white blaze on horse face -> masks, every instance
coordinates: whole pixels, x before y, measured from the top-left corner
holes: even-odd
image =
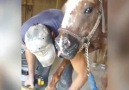
[[[66,8],[64,17],[62,23],[62,28],[66,28],[66,27],[71,25],[72,24],[74,23],[72,22],[73,23],[69,23],[69,21],[72,17],[71,18],[71,13],[78,5],[80,1],[83,1],[81,0],[68,0],[68,2],[66,4]]]
[[[76,21],[75,22],[76,18],[77,17],[72,17],[71,13],[74,9],[75,11],[76,6],[77,8],[80,3],[81,2],[85,0],[68,0],[66,4],[65,3],[66,7],[65,5],[66,8],[64,16],[61,27],[64,28],[71,26],[73,26]],[[95,0],[86,0],[84,1],[88,1],[92,3],[95,3]],[[88,3],[85,3],[85,7],[86,5]],[[73,21],[69,22],[71,18],[71,20]],[[78,13],[80,13],[79,11]]]
[[[60,50],[58,50],[58,56],[57,54],[58,58],[61,54],[62,52],[63,54],[62,42],[63,44],[62,35],[59,41],[60,42],[56,44],[59,46]]]

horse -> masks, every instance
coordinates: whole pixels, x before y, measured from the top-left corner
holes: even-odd
[[[106,16],[106,5],[107,1],[105,0],[69,0],[65,3],[64,7],[65,11],[64,12],[64,17],[60,28],[59,29],[59,33],[58,37],[55,38],[55,45],[58,51],[58,56],[61,57],[62,57],[70,61],[69,63],[71,63],[74,69],[78,74],[82,71],[85,77],[83,82],[77,90],[79,89],[80,90],[81,88],[87,80],[88,79],[87,74],[89,74],[89,66],[88,53],[98,50],[102,50],[102,54],[103,53],[103,49],[105,49],[107,44],[106,39],[107,41],[107,37]],[[51,87],[55,87],[54,86],[59,79],[65,65],[67,65],[68,61],[63,61],[62,63],[54,75],[49,85],[47,86]],[[79,82],[75,82],[78,80],[75,80],[74,85],[75,83],[77,84]],[[73,84],[70,86],[74,86]],[[47,90],[49,90],[48,88]],[[74,90],[76,90],[75,88]]]

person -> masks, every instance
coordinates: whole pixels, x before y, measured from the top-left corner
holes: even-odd
[[[49,9],[41,12],[27,20],[22,26],[22,41],[26,48],[25,51],[25,55],[27,60],[28,66],[28,71],[29,73],[28,78],[25,82],[24,85],[27,86],[31,86],[31,88],[34,88],[34,80],[36,60],[38,60],[41,64],[43,66],[43,70],[41,74],[43,78],[45,83],[44,87],[46,87],[48,83],[48,78],[51,67],[56,57],[56,50],[54,44],[54,40],[55,38],[58,34],[58,29],[61,25],[62,20],[63,18],[63,14],[61,10],[53,9]],[[71,85],[72,79],[72,74],[73,68],[71,64],[68,64],[65,68],[65,69],[58,84],[57,90],[68,90],[69,86]]]

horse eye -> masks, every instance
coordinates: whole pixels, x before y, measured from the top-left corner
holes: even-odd
[[[42,39],[44,39],[43,37]]]
[[[93,11],[93,7],[88,7],[90,8],[85,9],[84,13],[89,14]]]

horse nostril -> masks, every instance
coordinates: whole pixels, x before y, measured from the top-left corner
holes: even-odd
[[[63,58],[60,54],[59,58]]]
[[[69,40],[68,39],[64,39],[64,44],[67,48],[68,47],[71,45]]]

